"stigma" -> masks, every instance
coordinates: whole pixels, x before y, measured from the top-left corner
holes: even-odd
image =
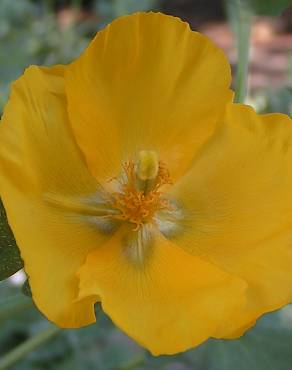
[[[117,180],[119,183],[119,191],[112,193],[111,198],[111,208],[118,211],[110,217],[119,220],[132,223],[134,226],[134,230],[138,230],[142,225],[154,222],[157,213],[163,211],[171,211],[172,207],[169,201],[163,195],[163,188],[172,183],[169,173],[165,165],[159,160],[156,151],[143,150],[138,153],[138,160],[135,162],[130,160],[122,165],[122,169],[123,173],[121,179]]]
[[[157,177],[159,169],[159,163],[157,153],[154,151],[148,151],[144,150],[139,152],[139,157],[137,169],[137,175],[140,180],[145,181],[149,180],[153,180]]]

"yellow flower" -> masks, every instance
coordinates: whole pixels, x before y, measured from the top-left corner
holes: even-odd
[[[62,327],[79,327],[95,322],[94,303],[100,301],[104,310],[119,327],[155,354],[171,354],[195,346],[210,337],[227,338],[239,336],[263,313],[276,309],[292,300],[292,128],[291,119],[281,114],[258,115],[248,106],[231,104],[233,95],[230,89],[230,69],[224,54],[204,36],[190,30],[187,24],[176,18],[154,13],[139,14],[118,19],[98,34],[84,53],[70,65],[48,68],[31,66],[14,85],[0,128],[0,191],[28,273],[35,303],[48,318]]]

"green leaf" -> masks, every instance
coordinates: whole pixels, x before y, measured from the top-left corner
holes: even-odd
[[[20,253],[11,229],[9,225],[4,207],[2,202],[0,199],[0,280],[4,280],[12,275],[23,267],[23,262],[21,258]]]

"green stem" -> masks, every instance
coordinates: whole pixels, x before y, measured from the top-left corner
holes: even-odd
[[[30,353],[46,342],[53,338],[56,334],[60,332],[61,329],[55,326],[50,326],[50,327],[37,334],[37,335],[29,339],[2,357],[0,361],[0,370],[7,370],[17,363],[25,357]]]
[[[33,301],[30,299],[24,296],[16,295],[16,296],[9,298],[4,301],[2,300],[0,303],[0,321],[5,320],[24,310],[35,307],[34,306]]]
[[[235,103],[243,103],[247,95],[248,87],[248,80],[249,58],[250,40],[252,20],[252,14],[249,8],[239,1],[238,0],[236,4],[237,22],[237,30],[236,34],[237,42],[238,55],[237,62],[237,70],[235,88]]]

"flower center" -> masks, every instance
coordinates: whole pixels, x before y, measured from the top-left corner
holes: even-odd
[[[139,158],[137,163],[130,161],[123,164],[123,175],[121,180],[117,180],[120,185],[120,191],[112,193],[112,200],[111,207],[118,210],[120,212],[111,216],[116,219],[130,222],[134,224],[137,231],[141,225],[152,221],[157,211],[167,210],[171,211],[172,207],[168,200],[163,198],[163,193],[161,190],[164,185],[171,184],[169,173],[164,164],[158,160],[156,152],[142,150],[139,154]]]

